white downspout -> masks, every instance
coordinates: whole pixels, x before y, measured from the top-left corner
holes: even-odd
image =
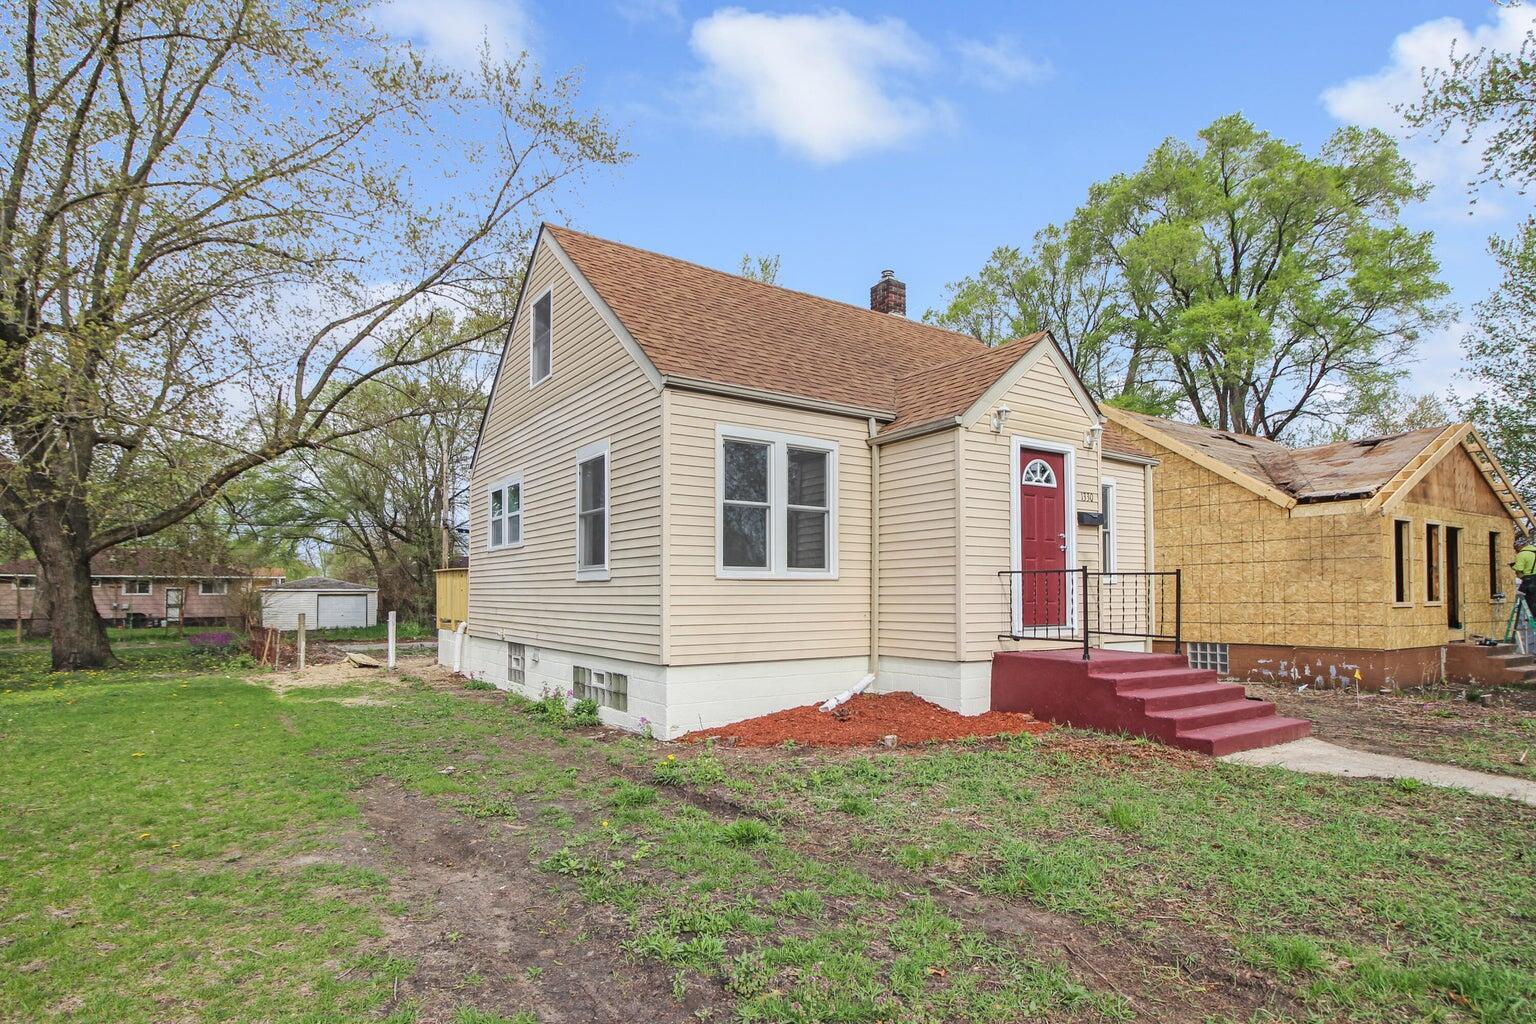
[[[868,420],[870,440],[871,466],[870,520],[869,629],[868,673],[853,686],[820,704],[820,711],[830,712],[870,687],[877,678],[879,666],[879,617],[880,499],[880,446],[872,443],[879,426],[873,417]]]

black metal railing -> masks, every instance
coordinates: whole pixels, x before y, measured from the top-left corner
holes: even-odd
[[[1095,641],[1110,638],[1172,641],[1176,653],[1181,651],[1182,611],[1182,570],[1106,572],[1084,568],[1070,569],[1001,570],[996,575],[1006,583],[1008,630],[999,637],[1012,640],[1041,639],[1081,644],[1084,660],[1088,660]]]

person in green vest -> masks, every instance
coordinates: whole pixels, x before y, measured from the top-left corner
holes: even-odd
[[[1512,566],[1517,577],[1518,583],[1517,588],[1519,597],[1524,599],[1528,614],[1526,621],[1526,652],[1530,653],[1536,650],[1536,532],[1516,541],[1517,554]]]

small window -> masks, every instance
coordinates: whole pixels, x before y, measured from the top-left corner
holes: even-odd
[[[99,577],[92,577],[90,582],[92,588],[99,588],[103,586],[105,582],[103,578]]]
[[[1190,668],[1213,670],[1225,676],[1229,673],[1229,648],[1227,643],[1187,643],[1186,648]]]
[[[1425,535],[1425,601],[1430,602],[1437,602],[1441,600],[1441,559],[1440,528],[1439,524],[1426,524]]]
[[[146,579],[131,579],[124,582],[124,593],[131,596],[149,596],[152,592],[152,585],[150,580]]]
[[[717,571],[727,577],[757,577],[827,576],[835,573],[836,444],[741,428],[720,428],[717,454],[719,499],[718,512]]]
[[[199,584],[199,594],[206,596],[219,596],[227,594],[227,580],[202,580]]]
[[[522,486],[521,476],[518,475],[491,486],[488,490],[488,548],[493,549],[521,545],[523,537]]]
[[[19,576],[17,579],[17,588],[24,590],[36,589],[36,576]]]
[[[1043,460],[1035,459],[1027,464],[1021,476],[1021,484],[1033,486],[1048,487],[1053,487],[1057,486],[1056,476],[1051,466]]]
[[[520,685],[525,684],[526,652],[525,644],[507,642],[507,680],[509,684]]]
[[[573,694],[579,700],[592,700],[601,706],[620,711],[627,711],[627,676],[620,673],[594,670],[576,665],[573,669]]]
[[[1489,597],[1493,600],[1501,600],[1505,596],[1501,584],[1500,561],[1500,554],[1503,549],[1503,534],[1498,531],[1490,531],[1488,537],[1488,571]]]
[[[1411,520],[1394,520],[1394,584],[1393,599],[1396,604],[1406,604],[1410,602],[1411,554]]]
[[[608,579],[608,498],[609,480],[608,447],[605,441],[583,449],[578,454],[577,493],[577,579]]]
[[[552,368],[552,291],[547,291],[535,301],[530,329],[530,386],[537,385],[550,375]]]
[[[1101,528],[1101,551],[1102,571],[1111,574],[1117,573],[1117,541],[1115,523],[1115,498],[1116,490],[1114,482],[1107,482],[1101,485],[1101,512],[1103,516],[1103,524]]]

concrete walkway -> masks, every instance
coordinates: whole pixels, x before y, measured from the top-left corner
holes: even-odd
[[[1245,765],[1279,767],[1298,772],[1354,777],[1391,779],[1410,778],[1427,784],[1470,791],[1477,794],[1508,798],[1536,806],[1536,782],[1399,757],[1354,750],[1313,738],[1306,738],[1274,746],[1231,754],[1220,760]]]

